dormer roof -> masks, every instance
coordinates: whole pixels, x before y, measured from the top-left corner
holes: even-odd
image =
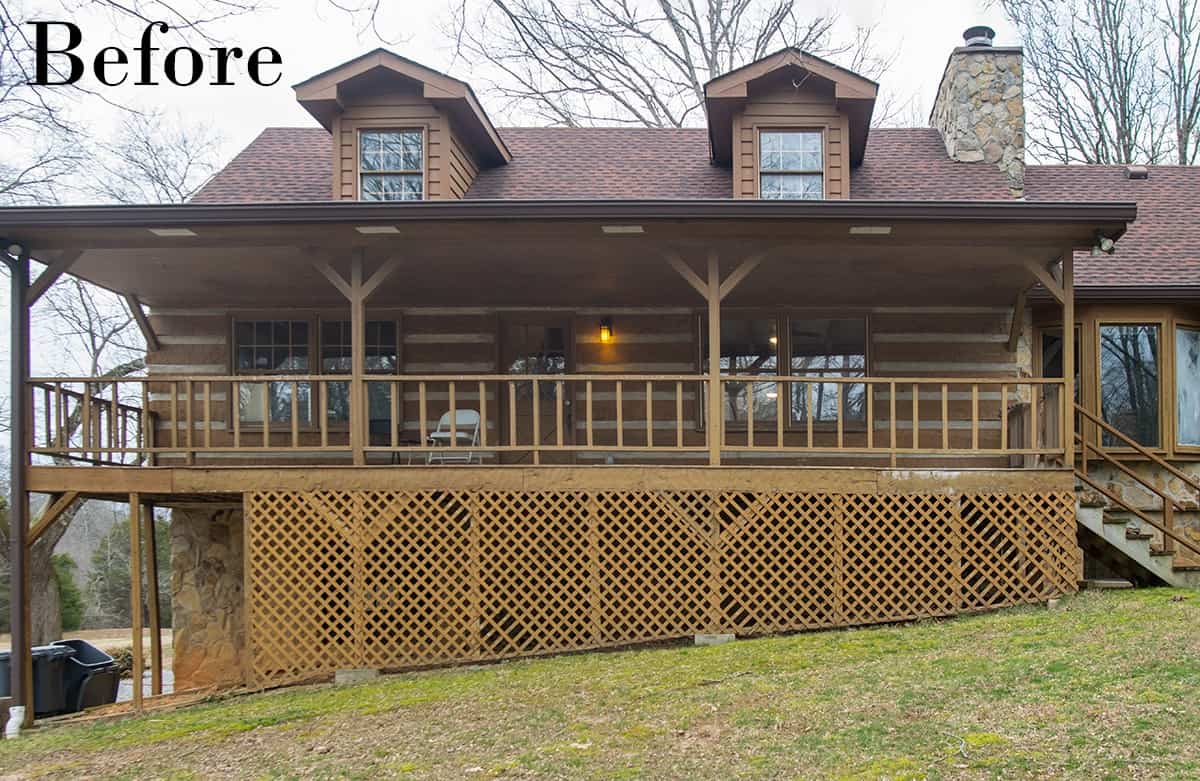
[[[712,161],[721,164],[730,164],[732,153],[732,118],[745,104],[756,83],[791,70],[832,84],[836,107],[850,118],[851,165],[858,166],[863,160],[878,87],[876,82],[802,50],[789,47],[710,80],[704,87]]]
[[[355,83],[383,78],[397,78],[420,85],[424,98],[448,115],[484,166],[502,165],[511,159],[511,154],[477,99],[469,84],[382,48],[381,47],[294,85],[297,100],[326,130],[330,130],[334,119],[342,110],[345,91]]]

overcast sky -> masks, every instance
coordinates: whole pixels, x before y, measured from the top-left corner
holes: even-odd
[[[275,87],[261,88],[244,76],[233,87],[192,86],[124,87],[114,92],[119,102],[147,108],[156,107],[179,113],[185,121],[206,121],[217,127],[224,136],[226,157],[238,152],[266,126],[312,126],[316,123],[295,101],[291,85],[380,45],[386,45],[405,56],[469,82],[475,81],[483,102],[499,125],[521,123],[521,117],[503,116],[482,87],[483,74],[472,71],[471,63],[453,60],[453,52],[441,30],[447,27],[449,0],[392,0],[380,27],[395,42],[382,44],[371,32],[358,30],[350,19],[324,0],[274,0],[274,7],[226,23],[219,30],[227,45],[249,50],[262,44],[277,48],[283,56],[283,77]],[[1001,14],[982,0],[932,0],[922,3],[900,0],[843,0],[837,3],[845,35],[855,26],[878,23],[879,48],[899,54],[896,65],[882,80],[883,89],[905,99],[915,95],[922,109],[927,111],[950,49],[962,42],[961,32],[972,24],[985,23],[997,28],[999,44],[1016,44],[1011,28],[1003,22]],[[81,51],[92,52],[112,42],[110,18],[80,19],[85,36]],[[101,133],[112,127],[115,113],[101,105],[91,104],[80,108]],[[140,25],[125,19],[120,25],[128,49],[140,34]],[[816,9],[828,7],[814,2]]]
[[[199,84],[189,87],[121,87],[112,96],[116,102],[144,109],[162,109],[179,115],[185,123],[208,122],[224,136],[223,155],[227,160],[243,148],[266,126],[316,126],[315,122],[295,101],[291,85],[382,44],[370,31],[360,31],[348,17],[322,0],[274,0],[274,7],[230,21],[218,30],[226,46],[239,46],[248,51],[260,45],[273,46],[283,54],[283,77],[273,88],[258,87],[242,74],[235,87],[216,87]],[[961,32],[978,22],[997,28],[999,44],[1016,44],[1013,32],[995,9],[987,9],[985,0],[932,0],[920,4],[898,0],[842,0],[838,5],[845,35],[855,26],[877,24],[880,50],[897,52],[896,66],[882,78],[882,88],[904,99],[915,96],[922,111],[927,112],[951,48],[962,43]],[[437,30],[446,26],[449,1],[392,0],[380,27],[393,42],[385,44],[404,56],[478,85],[483,74],[472,72],[471,63],[456,61],[444,35]],[[141,33],[141,25],[121,19],[117,38],[111,17],[84,16],[75,19],[85,35],[79,51],[88,55],[109,44],[132,48]],[[72,369],[43,323],[35,323],[34,374],[43,374]],[[87,101],[75,107],[76,114],[87,121],[98,138],[108,135],[118,120],[117,111],[97,101]],[[7,278],[0,278],[0,370],[7,374]],[[521,117],[501,116],[485,91],[479,88],[485,108],[491,107],[498,125],[520,123]],[[49,9],[43,19],[63,19]],[[54,0],[43,0],[47,9],[58,7]]]

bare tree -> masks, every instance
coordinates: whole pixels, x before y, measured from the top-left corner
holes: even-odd
[[[219,169],[217,161],[222,138],[207,125],[186,125],[178,118],[168,119],[161,113],[127,115],[114,140],[99,144],[98,155],[100,174],[87,185],[87,191],[101,200],[124,204],[181,203],[188,201]]]
[[[1190,43],[1182,49],[1172,46],[1169,34],[1165,48],[1174,52],[1164,59],[1159,45],[1164,29],[1155,0],[996,0],[1019,32],[1024,46],[1029,103],[1029,148],[1034,155],[1056,162],[1100,164],[1157,163],[1178,161],[1178,143],[1170,129],[1170,89],[1163,89],[1179,76],[1167,74],[1165,64],[1176,60],[1193,83],[1180,86],[1179,93],[1191,102],[1195,100],[1194,50]],[[1194,0],[1181,0],[1181,4],[1190,7],[1174,23],[1194,39],[1195,24],[1189,10]],[[1193,133],[1194,113],[1185,134]]]
[[[1200,11],[1197,0],[1166,0],[1160,19],[1162,26],[1162,63],[1160,67],[1168,92],[1170,117],[1173,127],[1176,161],[1184,165],[1196,164],[1200,150],[1200,76]]]
[[[824,57],[840,59],[850,68],[874,77],[886,69],[893,58],[876,53],[871,28],[859,28],[849,41],[836,41],[837,14],[818,12],[795,0],[740,0],[733,2],[678,0],[458,0],[450,29],[459,58],[492,72],[489,89],[508,102],[506,107],[550,124],[573,126],[613,124],[655,127],[679,127],[703,123],[705,81],[790,45]]]

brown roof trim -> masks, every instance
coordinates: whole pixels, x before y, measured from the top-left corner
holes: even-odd
[[[337,202],[249,204],[202,204],[0,207],[0,230],[58,227],[189,227],[199,225],[222,225],[373,222],[502,220],[625,220],[634,222],[660,220],[850,220],[1010,222],[1127,223],[1137,219],[1137,204],[1130,202],[910,201],[766,201],[746,199],[713,200],[453,200],[398,203]]]
[[[1157,301],[1200,300],[1200,285],[1169,285],[1135,284],[1115,286],[1111,285],[1095,285],[1077,284],[1075,288],[1075,300],[1095,301],[1138,302]],[[1031,290],[1028,295],[1030,301],[1041,303],[1054,301],[1051,295],[1040,286]]]

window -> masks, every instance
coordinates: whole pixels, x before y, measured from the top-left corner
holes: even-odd
[[[1196,386],[1200,378],[1200,327],[1179,326],[1176,330],[1175,346],[1176,360],[1175,370],[1176,386],[1176,416],[1177,444],[1187,447],[1200,447],[1200,389]]]
[[[836,319],[795,319],[790,321],[790,336],[791,374],[795,376],[824,377],[864,377],[866,373],[866,322],[860,318],[840,318]],[[791,387],[791,413],[793,421],[806,423],[810,394],[813,422],[836,422],[838,413],[838,393],[841,388],[842,421],[864,421],[867,388],[865,384],[817,383],[810,385],[796,383]]]
[[[1102,419],[1143,446],[1157,447],[1160,443],[1159,400],[1160,328],[1153,324],[1101,324],[1099,349],[1100,393]],[[1118,438],[1106,433],[1102,443],[1107,446],[1124,446]]]
[[[392,201],[421,200],[424,196],[423,130],[418,129],[407,130],[361,131],[359,137],[360,201]]]
[[[824,196],[823,135],[821,131],[761,131],[760,136],[760,164],[759,183],[760,199],[790,199],[821,200]]]
[[[397,331],[395,321],[368,321],[365,325],[365,369],[367,373],[385,374],[395,372],[398,364]],[[350,321],[324,321],[321,325],[321,371],[327,374],[349,374],[352,369],[352,327]],[[328,387],[327,416],[330,422],[347,422],[349,418],[349,382],[331,382]],[[387,420],[390,415],[390,384],[381,382],[368,382],[369,420]]]
[[[740,376],[777,375],[779,342],[776,318],[723,318],[721,322],[720,366],[722,374]],[[755,421],[774,421],[776,412],[777,386],[776,381],[744,383],[722,383],[724,394],[723,405],[725,422],[744,423],[752,413]],[[706,329],[701,329],[705,336],[703,354],[706,363],[708,354],[707,350]]]
[[[309,372],[309,323],[305,321],[279,320],[237,321],[234,326],[236,373],[255,375],[281,374],[303,374]],[[281,381],[265,383],[243,383],[239,385],[239,414],[242,422],[263,423],[264,392],[271,423],[291,423],[293,383]],[[295,390],[299,422],[307,424],[310,418],[311,389],[309,383],[296,383]]]

